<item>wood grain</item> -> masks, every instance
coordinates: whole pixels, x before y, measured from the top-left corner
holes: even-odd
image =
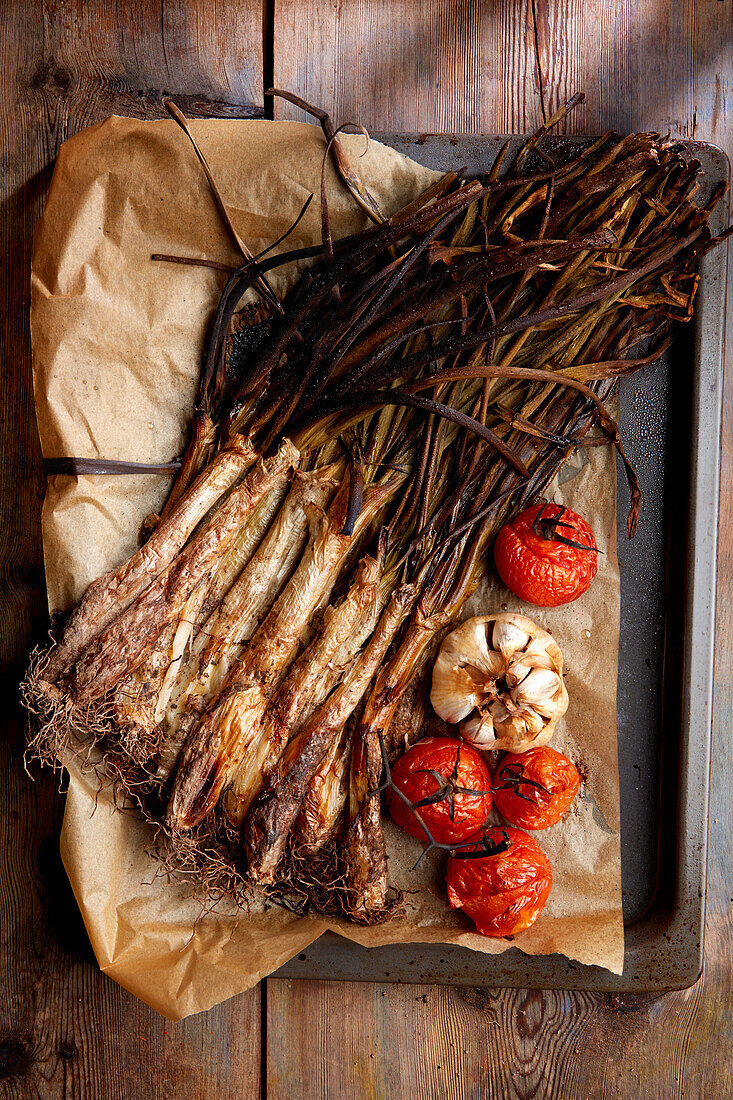
[[[315,0],[275,0],[274,66],[276,86],[297,90],[305,99],[329,105],[339,123],[357,120],[369,128],[401,131],[476,132],[493,130],[521,132],[535,124],[540,114],[539,89],[535,82],[532,43],[531,3],[527,0],[514,4],[469,0],[447,3],[442,0],[350,0],[323,4]],[[303,118],[302,114],[288,104],[275,101],[275,118]],[[522,89],[515,101],[503,94],[505,86]]]
[[[275,85],[292,90],[310,101],[328,106],[337,122],[357,121],[372,129],[420,132],[523,133],[542,122],[542,102],[548,115],[578,91],[585,91],[586,101],[568,119],[566,130],[575,133],[652,128],[707,140],[724,131],[723,113],[729,109],[730,58],[726,70],[724,52],[731,35],[730,5],[712,0],[618,0],[610,4],[599,0],[407,0],[342,0],[332,4],[315,0],[275,0]],[[275,118],[304,118],[303,113],[279,99],[275,104]]]
[[[1,6],[0,135],[2,158],[0,221],[0,308],[3,316],[0,391],[2,462],[0,466],[0,636],[4,697],[0,811],[0,936],[0,1095],[11,1097],[123,1099],[257,1097],[260,1084],[260,1003],[257,991],[180,1025],[169,1024],[99,972],[57,852],[62,805],[52,776],[31,783],[22,768],[23,721],[14,700],[32,638],[45,630],[46,617],[39,524],[42,483],[31,389],[28,319],[31,242],[58,145],[72,133],[114,112],[157,118],[161,91],[172,93],[191,112],[261,114],[261,14],[258,0],[220,6],[212,0],[154,3],[14,0]]]
[[[458,990],[431,986],[355,985],[269,980],[267,998],[267,1094],[275,1100],[307,1096],[459,1098],[604,1097],[702,1098],[733,1095],[733,887],[733,818],[731,814],[733,693],[733,470],[727,458],[733,446],[733,370],[729,311],[725,390],[712,785],[705,973],[692,989],[659,997],[613,997],[563,992]],[[477,2],[346,0],[325,5],[315,0],[275,0],[274,82],[330,109],[336,123],[354,119],[376,130],[498,132],[530,129],[580,88],[588,98],[569,120],[568,129],[576,133],[649,128],[713,142],[733,152],[730,47],[733,36],[733,8],[715,0],[552,0]],[[275,117],[299,117],[289,105],[275,102]]]

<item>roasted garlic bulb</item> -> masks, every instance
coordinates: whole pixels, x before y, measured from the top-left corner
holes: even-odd
[[[461,736],[480,748],[520,752],[549,743],[557,721],[568,709],[568,697],[562,677],[563,661],[561,650],[551,635],[526,616],[513,613],[498,614],[471,618],[445,637],[437,658],[432,675],[431,702],[438,715],[448,723],[460,723]]]

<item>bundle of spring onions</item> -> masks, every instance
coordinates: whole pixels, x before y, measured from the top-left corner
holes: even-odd
[[[694,202],[701,167],[677,144],[650,133],[548,145],[545,134],[582,98],[577,96],[512,157],[504,147],[487,176],[469,181],[451,172],[389,219],[354,174],[328,118],[318,113],[341,179],[374,224],[351,237],[332,240],[325,185],[321,194],[322,245],[253,258],[232,227],[201,153],[200,158],[243,260],[227,277],[211,327],[189,444],[165,508],[146,542],[121,567],[92,583],[50,649],[36,655],[23,690],[35,724],[31,751],[46,758],[91,750],[98,772],[160,825],[161,856],[213,894],[268,892],[363,922],[381,921],[393,911],[378,793],[383,757],[399,755],[420,711],[421,681],[442,636],[491,564],[492,538],[508,516],[539,498],[574,448],[612,442],[625,464],[631,489],[630,536],[637,522],[641,495],[606,401],[617,379],[657,359],[668,346],[671,325],[691,318],[699,257],[715,243],[706,224],[720,190],[703,206]],[[281,302],[267,279],[271,271],[303,258],[314,264]],[[188,262],[185,257],[155,257],[157,262]]]

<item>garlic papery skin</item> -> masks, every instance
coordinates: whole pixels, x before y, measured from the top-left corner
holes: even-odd
[[[481,695],[475,691],[473,679],[466,670],[457,665],[446,667],[445,673],[434,686],[431,698],[435,710],[446,722],[455,723],[462,721],[481,703]]]
[[[511,691],[512,698],[517,703],[532,706],[541,713],[545,713],[548,707],[553,712],[557,701],[562,695],[563,684],[562,677],[553,671],[538,667],[528,673]]]
[[[438,715],[447,722],[460,723],[460,736],[480,748],[520,752],[549,743],[558,720],[568,709],[568,697],[563,678],[563,660],[561,650],[552,636],[526,616],[508,612],[470,618],[445,637],[433,669],[431,702]]]
[[[530,640],[530,634],[512,619],[525,618],[521,616],[509,616],[504,620],[495,622],[492,634],[492,640],[493,648],[499,651],[504,659],[508,661],[519,651],[524,650]]]
[[[472,716],[461,723],[459,728],[461,736],[477,748],[486,750],[495,749],[496,739],[493,720],[489,712],[482,714],[476,710]]]

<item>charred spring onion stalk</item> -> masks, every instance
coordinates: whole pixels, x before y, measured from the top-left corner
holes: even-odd
[[[264,884],[272,881],[289,835],[309,785],[322,760],[341,732],[379,666],[415,599],[415,586],[402,585],[394,593],[373,634],[359,658],[344,680],[330,695],[288,747],[272,779],[272,783],[254,805],[245,824],[245,848],[249,878],[253,883]]]
[[[404,639],[394,655],[381,670],[367,701],[364,713],[356,731],[352,750],[349,792],[349,823],[344,842],[344,857],[347,875],[347,908],[354,919],[367,920],[371,914],[380,914],[387,905],[387,861],[379,799],[372,794],[378,786],[382,767],[381,740],[389,729],[400,701],[420,664],[421,658],[439,633],[457,616],[467,594],[462,591],[446,602],[442,609],[431,614],[431,593],[426,590],[417,606]]]
[[[294,664],[273,698],[263,719],[253,752],[243,761],[223,799],[224,812],[233,825],[241,827],[252,801],[277,763],[294,728],[308,716],[314,701],[321,702],[320,693],[329,686],[334,677],[328,675],[335,661],[348,667],[363,639],[362,631],[365,624],[368,631],[370,611],[378,597],[378,582],[382,571],[380,561],[367,557],[357,570],[352,586],[340,603],[326,610],[320,632]]]
[[[275,477],[273,485],[260,501],[237,533],[231,545],[217,565],[212,575],[193,595],[200,597],[190,610],[186,607],[177,624],[172,646],[171,659],[156,707],[155,717],[158,722],[166,716],[171,698],[184,673],[186,655],[195,649],[199,653],[210,631],[211,617],[247,567],[260,546],[284,499],[289,482],[288,471],[283,471]]]
[[[257,464],[239,487],[234,489],[208,524],[191,541],[172,563],[150,583],[136,602],[129,605],[116,620],[90,643],[73,668],[74,691],[77,697],[95,699],[112,689],[122,676],[137,665],[170,619],[183,608],[187,599],[204,582],[213,566],[232,541],[247,517],[285,469],[297,462],[298,453],[288,439],[284,441],[273,458]]]
[[[193,594],[200,597],[193,614],[187,603],[179,619],[165,627],[141,664],[119,682],[114,691],[114,715],[120,729],[121,747],[143,766],[157,753],[161,760],[156,773],[161,777],[167,776],[174,765],[181,742],[174,736],[180,716],[180,707],[175,704],[192,675],[188,663],[191,652],[200,653],[210,632],[210,617],[258,547],[282,502],[288,486],[288,474],[284,471],[270,491],[255,508],[209,579]]]
[[[166,736],[157,775],[169,775],[181,747],[208,707],[216,701],[227,677],[264,616],[270,609],[299,561],[307,540],[309,524],[326,507],[336,488],[333,466],[321,470],[306,474],[296,474],[294,485],[253,557],[229,591],[216,612],[212,614],[201,630],[199,643],[194,647],[189,660],[177,677],[180,689],[166,716]]]
[[[166,520],[159,525],[146,543],[113,574],[105,574],[92,583],[69,617],[60,640],[51,653],[46,673],[51,683],[74,663],[94,637],[117,616],[126,610],[149,583],[174,560],[199,522],[209,510],[234,484],[255,458],[254,452],[241,438],[235,436],[232,441],[201,474]]]
[[[345,482],[327,513],[311,511],[312,532],[306,549],[294,574],[224,681],[217,701],[191,733],[182,753],[168,812],[168,825],[172,830],[189,828],[199,822],[214,806],[223,788],[235,774],[246,755],[255,749],[258,731],[270,697],[281,675],[294,658],[301,637],[313,613],[335,583],[340,561],[354,536],[342,534],[348,501]],[[386,486],[374,487],[359,516],[358,524],[363,527],[394,490],[395,481]]]
[[[293,831],[292,837],[301,857],[311,857],[321,851],[340,831],[349,793],[349,774],[353,739],[352,716],[337,739],[326,753],[308,786]]]
[[[389,916],[387,856],[377,793],[384,760],[398,752],[421,709],[405,703],[424,683],[442,634],[460,620],[467,597],[488,569],[493,536],[506,518],[540,496],[576,447],[612,443],[625,465],[631,491],[630,536],[640,515],[641,491],[606,403],[616,378],[656,361],[668,346],[673,323],[691,319],[699,260],[713,244],[707,221],[722,191],[700,198],[699,166],[678,144],[653,134],[607,134],[587,143],[552,145],[546,134],[580,101],[576,96],[510,159],[505,150],[485,177],[467,182],[451,172],[391,217],[385,217],[355,172],[326,114],[297,101],[319,119],[339,176],[374,224],[340,241],[331,237],[326,186],[321,194],[322,244],[254,258],[234,230],[207,165],[196,150],[243,261],[237,268],[212,260],[157,256],[157,262],[201,263],[223,272],[186,453],[161,518],[147,542],[118,570],[94,582],[71,615],[58,644],[39,658],[23,687],[28,706],[39,718],[34,749],[47,757],[85,740],[114,755],[114,777],[154,821],[165,824],[175,852],[185,843],[187,865],[225,891],[246,866],[249,888],[299,892],[318,907],[369,923]],[[267,276],[297,260],[312,265],[280,302]]]

